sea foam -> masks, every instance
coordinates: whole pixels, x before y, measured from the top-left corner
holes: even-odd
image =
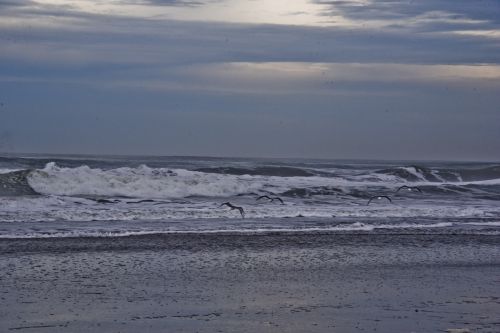
[[[153,168],[143,165],[137,168],[126,167],[108,170],[83,166],[72,168],[62,168],[51,162],[44,169],[33,171],[28,178],[29,185],[37,192],[43,194],[74,196],[104,196],[150,198],[182,198],[192,196],[230,196],[255,191],[261,188],[261,183],[248,181],[246,176],[237,176],[205,173],[180,169]]]

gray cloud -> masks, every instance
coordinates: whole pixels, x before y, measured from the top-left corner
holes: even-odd
[[[123,17],[106,14],[99,15],[79,12],[74,7],[39,5],[20,9],[17,13],[24,24],[1,27],[0,41],[5,41],[0,46],[0,58],[5,63],[13,64],[16,71],[27,63],[59,68],[63,65],[77,65],[88,70],[93,66],[113,66],[134,68],[220,62],[348,62],[441,64],[500,63],[500,45],[497,41],[473,36],[450,34],[449,29],[462,30],[470,27],[464,24],[433,21],[425,23],[426,33],[418,33],[404,29],[389,29],[289,26],[285,25],[225,23],[221,22],[194,22]],[[390,12],[394,15],[408,17],[418,15],[433,9],[458,8],[457,2],[468,8],[467,1],[451,1],[438,0],[413,3],[394,1],[373,1],[360,9],[353,5],[355,1],[324,1],[341,9],[344,15],[360,17],[367,16],[371,19],[380,19],[377,13]],[[485,18],[474,13],[488,11],[476,8],[466,15],[476,18]],[[4,73],[13,72],[5,67]],[[48,21],[48,25],[36,24]],[[172,4],[177,1],[166,1]]]
[[[463,28],[474,29],[500,29],[500,2],[496,0],[471,1],[465,0],[426,0],[412,1],[390,0],[371,0],[366,3],[355,0],[333,1],[311,0],[316,3],[329,6],[324,12],[324,16],[339,15],[355,20],[368,22],[378,20],[386,20],[388,25],[393,21],[404,22],[392,25],[396,28],[411,26],[417,29],[428,31],[445,31]]]
[[[161,6],[178,6],[193,7],[202,6],[208,3],[214,2],[220,0],[122,0],[121,3],[126,4],[150,5]]]
[[[390,0],[371,0],[367,3],[356,0],[333,1],[313,0],[316,3],[331,5],[332,10],[340,10],[347,16],[360,19],[366,19],[370,20],[384,18],[390,19],[395,17],[406,18],[415,17],[429,12],[438,11],[455,14],[453,18],[459,19],[465,17],[475,19],[489,20],[499,22],[500,18],[497,13],[500,9],[500,2],[497,0],[483,0],[479,1],[459,0],[426,0],[412,1]]]
[[[260,25],[137,19],[77,13],[73,15],[69,10],[63,20],[74,18],[74,22],[62,22],[60,26],[29,28],[25,26],[16,26],[2,29],[3,38],[9,38],[0,47],[2,51],[0,58],[6,61],[26,61],[32,63],[35,58],[37,63],[76,64],[115,64],[121,66],[126,64],[152,66],[160,64],[180,65],[189,63],[294,61],[301,62],[358,62],[421,63],[425,64],[496,63],[500,62],[500,45],[494,41],[469,36],[430,34],[417,34],[394,30],[373,31],[368,29],[323,28],[277,25]],[[48,13],[42,11],[37,18],[42,21]]]
[[[33,1],[27,0],[0,0],[0,8],[11,7],[20,7],[28,5],[33,4]]]

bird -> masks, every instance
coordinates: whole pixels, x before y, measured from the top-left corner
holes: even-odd
[[[283,203],[284,205],[284,201],[281,198],[276,196],[277,197],[271,197],[267,195],[263,195],[259,196],[256,200],[257,201],[263,198],[265,198],[269,200],[271,202],[273,202],[275,200],[280,201],[282,205]]]
[[[263,198],[264,198],[268,199],[272,201],[273,199],[267,195],[262,195],[260,196],[255,200],[258,201]]]
[[[279,197],[273,197],[272,199],[271,197],[271,202],[273,202],[275,200],[280,201],[282,205],[283,203],[284,205],[284,201]]]
[[[227,202],[223,203],[218,207],[227,206],[232,210],[237,209],[240,213],[243,219],[245,217],[245,213],[243,208],[241,207],[232,205],[230,202]]]
[[[370,198],[367,204],[368,205],[369,205],[371,201],[375,199],[379,199],[379,200],[383,198],[386,198],[391,203],[392,203],[392,199],[388,196],[384,195],[380,195],[378,196],[374,196]]]
[[[112,200],[101,198],[89,198],[89,199],[101,204],[110,204],[119,202],[119,200]]]
[[[404,185],[400,187],[396,190],[396,193],[403,189],[408,189],[406,190],[411,191],[415,190],[421,193],[422,193],[422,191],[419,187],[415,186],[410,186]]]

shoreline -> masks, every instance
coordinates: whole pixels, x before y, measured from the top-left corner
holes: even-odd
[[[170,250],[178,249],[183,250],[202,251],[220,249],[230,249],[239,248],[243,245],[248,249],[257,249],[285,247],[316,248],[334,245],[351,245],[396,246],[401,245],[421,247],[430,244],[456,245],[475,244],[500,245],[500,234],[492,234],[468,232],[463,230],[452,230],[437,232],[413,232],[365,232],[361,231],[339,232],[305,232],[301,231],[293,232],[258,232],[254,233],[224,232],[175,232],[110,236],[45,237],[11,238],[0,238],[0,253],[6,254],[10,253],[39,252],[107,251]]]

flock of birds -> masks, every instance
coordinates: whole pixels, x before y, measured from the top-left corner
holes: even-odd
[[[224,202],[219,207],[227,206],[231,210],[238,210],[242,218],[245,218],[245,212],[243,207],[234,205],[229,202]],[[268,195],[262,195],[258,197],[257,196],[256,201],[263,199],[268,199],[269,202],[278,201],[282,204],[284,204],[284,202],[280,197],[276,196],[272,197]],[[415,186],[410,186],[404,185],[401,186],[395,191],[396,193],[402,190],[412,191],[416,191],[420,193],[424,193],[419,187]],[[393,203],[391,197],[387,195],[377,195],[369,198],[367,205],[369,205],[373,200],[377,200],[386,199],[391,203]]]

